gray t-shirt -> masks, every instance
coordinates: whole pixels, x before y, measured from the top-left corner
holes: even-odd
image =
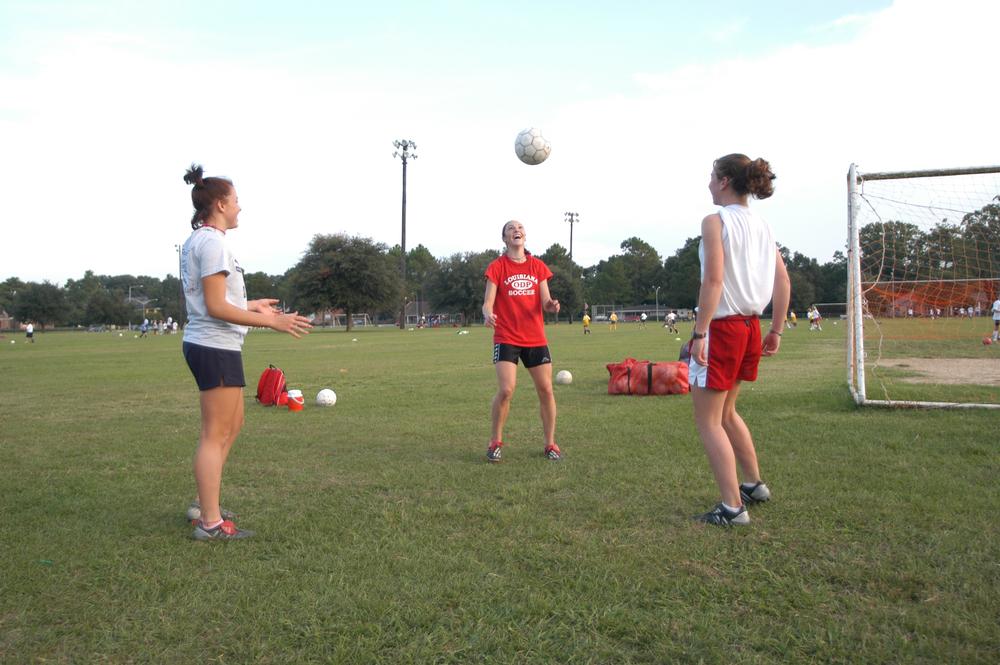
[[[183,246],[181,257],[181,273],[188,315],[188,322],[184,330],[183,341],[208,347],[240,351],[248,327],[227,322],[213,317],[208,313],[202,281],[204,277],[220,273],[226,274],[226,299],[230,304],[245,310],[247,306],[247,298],[242,269],[227,245],[225,235],[222,231],[206,226],[195,230]]]

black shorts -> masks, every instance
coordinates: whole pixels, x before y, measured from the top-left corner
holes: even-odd
[[[504,343],[494,343],[493,360],[494,364],[500,361],[512,362],[516,365],[519,358],[526,368],[531,368],[545,364],[551,364],[551,358],[548,346],[530,347],[522,347]]]
[[[225,350],[184,342],[182,346],[184,357],[201,391],[208,390],[222,386],[233,387],[242,387],[246,386],[241,351]]]

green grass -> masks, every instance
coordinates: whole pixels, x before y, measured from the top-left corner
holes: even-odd
[[[866,384],[868,399],[878,399],[1000,404],[1000,386],[982,383],[976,375],[987,376],[995,380],[1000,373],[1000,355],[995,345],[985,346],[981,341],[992,334],[992,319],[980,317],[975,319],[950,317],[935,320],[896,318],[865,320]],[[944,382],[926,376],[923,359],[949,359],[954,361],[945,378],[964,377],[964,382],[959,384]],[[889,365],[894,361],[903,362],[905,366]]]
[[[323,386],[337,390],[338,405],[289,413],[247,402],[247,423],[226,468],[223,497],[259,537],[232,544],[193,543],[181,516],[194,491],[189,464],[198,433],[197,393],[174,336],[141,340],[109,334],[46,333],[34,345],[0,344],[0,662],[511,663],[582,663],[995,662],[1000,648],[1000,545],[996,477],[1000,462],[995,412],[856,410],[847,395],[842,325],[813,335],[802,326],[785,334],[781,355],[764,361],[759,382],[745,386],[740,409],[752,430],[775,501],[753,510],[751,527],[729,531],[698,526],[688,519],[718,498],[693,425],[690,398],[607,396],[605,364],[627,357],[674,360],[680,343],[653,325],[582,337],[580,325],[547,328],[557,368],[573,370],[574,384],[557,387],[562,464],[543,461],[536,397],[523,369],[507,432],[504,465],[484,463],[494,382],[488,331],[478,327],[459,337],[454,330],[318,332],[301,341],[268,332],[251,332],[243,355],[251,385],[267,363],[276,363],[311,398]]]

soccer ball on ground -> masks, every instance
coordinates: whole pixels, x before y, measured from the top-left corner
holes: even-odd
[[[565,370],[561,370],[556,374],[555,381],[558,384],[563,385],[567,385],[572,383],[573,378],[571,372]]]
[[[993,341],[991,337],[992,336],[985,336],[982,340],[982,344],[986,346],[992,345]]]
[[[320,406],[331,406],[335,405],[337,398],[336,393],[330,389],[321,389],[316,396],[316,403]]]
[[[515,152],[518,158],[524,163],[530,165],[538,165],[545,161],[551,152],[551,148],[550,144],[542,135],[540,130],[536,128],[527,128],[520,132],[517,137],[515,143]]]

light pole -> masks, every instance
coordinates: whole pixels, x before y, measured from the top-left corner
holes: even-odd
[[[132,288],[136,287],[140,288],[144,288],[144,285],[140,284],[137,284],[128,286],[128,303],[131,304],[132,300]],[[128,323],[129,329],[131,332],[131,317],[129,317],[129,321]],[[131,308],[130,311],[131,313]]]
[[[567,221],[570,225],[569,257],[572,261],[573,253],[573,226],[575,223],[579,223],[579,214],[575,212],[565,212],[564,214],[566,223]]]
[[[406,276],[406,181],[407,165],[410,158],[416,159],[417,155],[408,151],[417,149],[416,143],[407,139],[395,140],[393,144],[397,149],[392,156],[401,158],[402,164],[402,216],[401,253],[400,262],[401,278],[403,282],[403,288],[405,294]],[[406,325],[406,299],[404,295],[400,318],[400,329],[404,329]]]
[[[658,293],[661,287],[656,285],[655,289],[656,307],[656,320],[659,321],[659,310],[658,297]]]
[[[184,293],[182,266],[182,246],[175,244],[175,249],[178,255],[178,269],[179,291],[179,304],[180,310],[179,319],[183,322],[186,318],[186,305]]]
[[[151,299],[149,298],[136,298],[136,301],[142,305],[142,312],[143,318],[145,321],[146,311],[147,305],[152,302],[156,301],[155,297]]]

